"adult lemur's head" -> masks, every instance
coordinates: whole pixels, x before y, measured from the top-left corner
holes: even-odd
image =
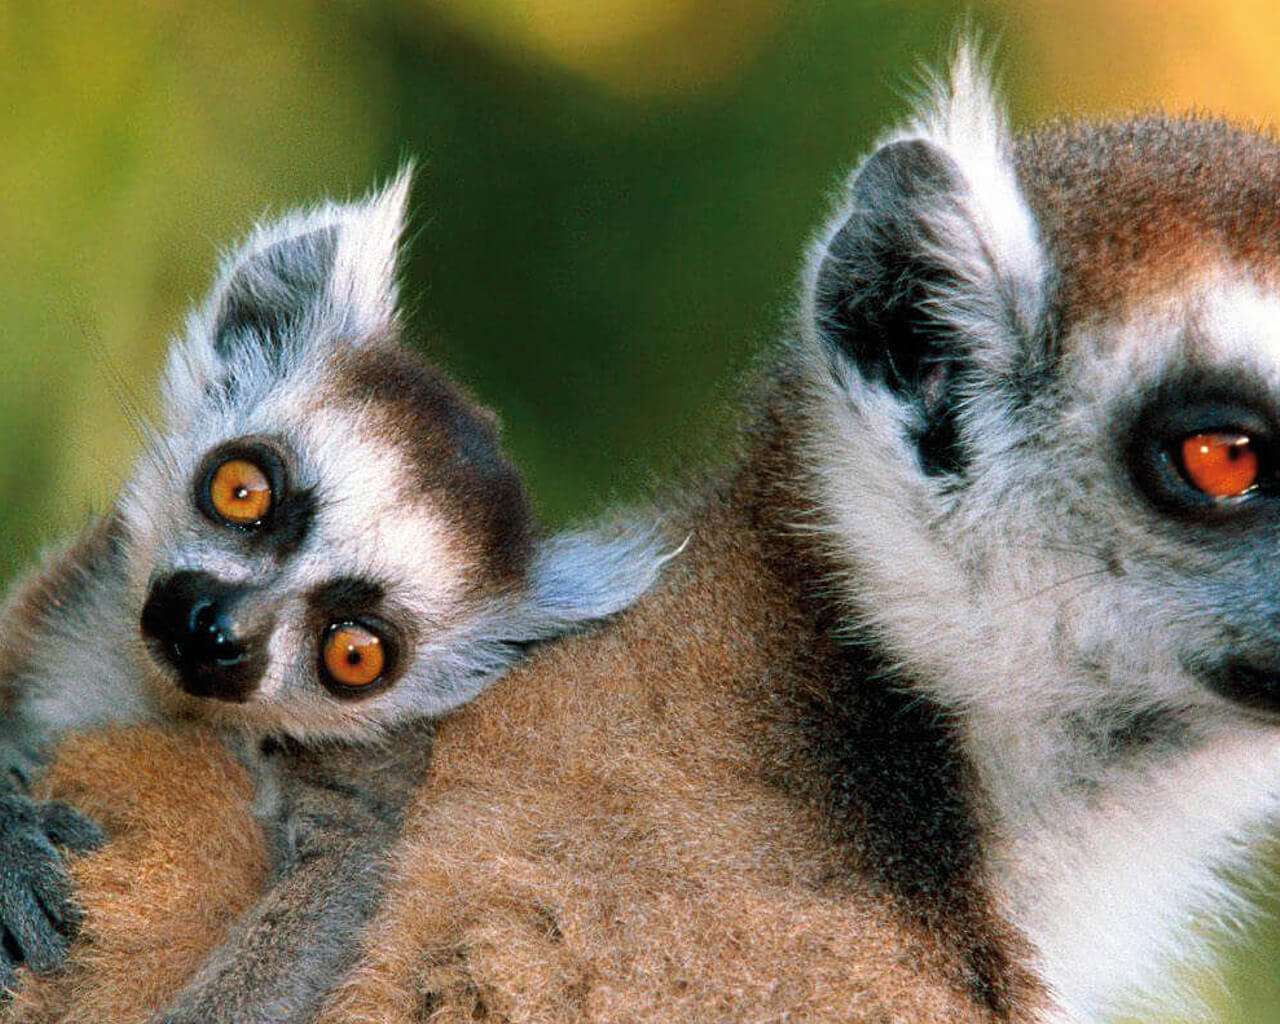
[[[140,626],[139,662],[156,692],[185,711],[300,735],[353,735],[404,716],[441,713],[473,696],[530,642],[616,609],[644,590],[657,567],[646,536],[612,542],[577,534],[538,539],[521,481],[500,448],[494,417],[401,344],[395,272],[409,175],[404,175],[364,203],[326,204],[259,227],[224,263],[218,282],[171,353],[164,384],[164,423],[127,486],[121,507],[130,584],[121,604]]]
[[[815,458],[836,543],[860,573],[853,611],[874,625],[895,653],[955,705],[1062,709],[1064,704],[1203,710],[1204,716],[1280,714],[1280,150],[1272,139],[1215,120],[1152,117],[1099,126],[1058,126],[1013,142],[971,51],[962,50],[949,80],[937,82],[921,114],[877,148],[856,172],[833,228],[817,247],[803,327],[820,363],[817,406],[826,423]]]
[[[981,785],[990,839],[986,859],[1006,909],[1039,948],[1044,976],[1075,1019],[1090,1019],[1187,941],[1187,913],[1221,905],[1224,890],[1215,872],[1276,808],[1280,765],[1280,148],[1273,137],[1212,119],[1151,116],[1104,124],[1061,124],[1013,139],[972,49],[962,47],[949,78],[937,80],[914,118],[875,149],[853,176],[831,228],[817,243],[805,291],[799,349],[810,371],[805,428],[822,534],[847,576],[842,589],[851,631],[880,645],[900,684],[918,688],[949,712]]]

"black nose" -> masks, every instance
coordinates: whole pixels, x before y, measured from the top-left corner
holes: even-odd
[[[243,611],[248,589],[200,572],[180,572],[157,580],[152,586],[142,612],[141,629],[155,660],[176,670],[181,687],[191,695],[235,702],[245,702],[256,688],[265,668],[265,641],[262,632],[248,629]]]

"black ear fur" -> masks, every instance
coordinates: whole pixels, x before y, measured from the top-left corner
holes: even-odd
[[[249,255],[236,265],[224,285],[214,323],[213,338],[215,352],[225,360],[241,345],[255,344],[277,359],[292,326],[302,319],[310,309],[324,300],[327,286],[333,270],[338,240],[337,227],[328,226],[285,238]]]
[[[851,360],[867,380],[885,385],[918,407],[924,419],[918,440],[923,467],[930,473],[959,472],[964,460],[956,430],[952,387],[962,357],[956,331],[936,306],[935,297],[956,287],[955,272],[942,260],[930,218],[948,206],[956,207],[963,187],[960,172],[950,157],[928,141],[916,139],[886,144],[868,158],[853,183],[851,213],[829,243],[821,259],[815,283],[814,311],[820,336]]]

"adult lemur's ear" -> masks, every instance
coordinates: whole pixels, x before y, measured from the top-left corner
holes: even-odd
[[[994,371],[1025,351],[1027,339],[1036,333],[1043,313],[1046,263],[1033,218],[1017,182],[1005,118],[992,93],[984,65],[972,44],[962,43],[947,79],[936,79],[914,119],[877,148],[855,173],[840,213],[816,250],[805,314],[821,341],[850,363],[869,384],[890,389],[918,410],[922,465],[929,473],[956,470],[964,458],[956,445],[954,412],[963,399],[965,367],[989,363]]]

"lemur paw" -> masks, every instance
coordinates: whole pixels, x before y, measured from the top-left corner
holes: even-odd
[[[54,844],[58,843],[78,852],[90,850],[105,838],[100,828],[67,806],[55,802],[39,803],[19,792],[0,792],[0,986],[10,988],[17,964],[24,963],[38,973],[50,972],[64,960],[70,940],[80,923],[80,912],[74,900],[63,857]]]

